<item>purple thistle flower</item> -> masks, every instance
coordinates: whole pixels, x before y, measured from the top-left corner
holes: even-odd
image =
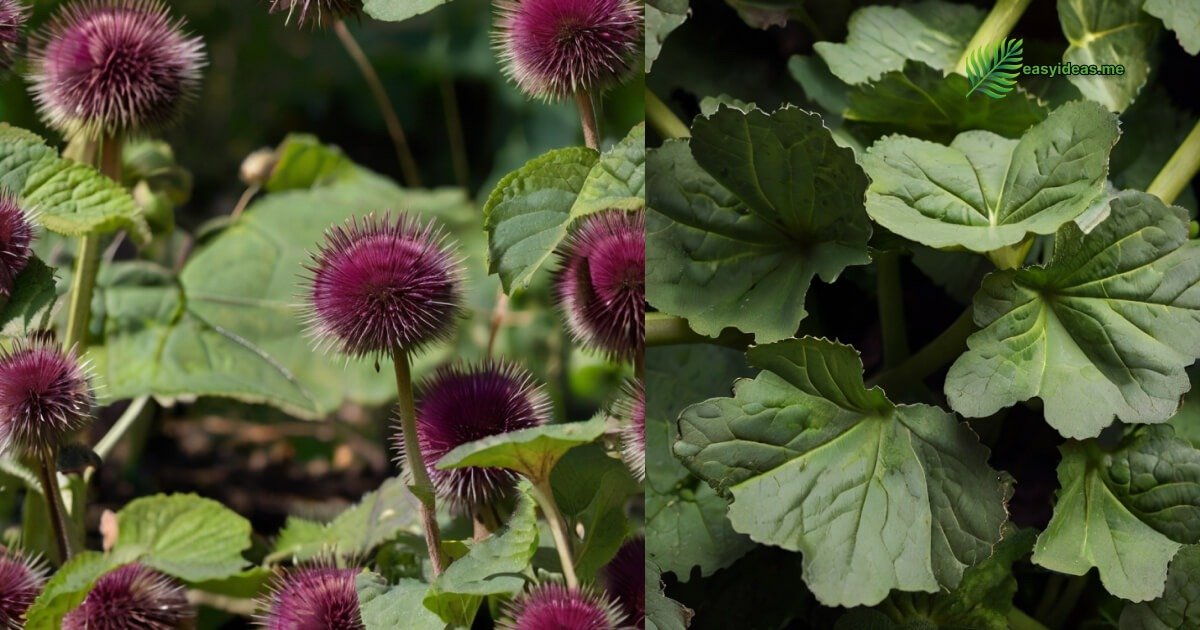
[[[642,21],[641,4],[633,0],[499,0],[494,44],[503,63],[505,73],[523,91],[532,97],[553,100],[565,98],[581,91],[602,90],[620,83],[633,72],[641,49]]]
[[[646,449],[645,434],[645,418],[646,414],[644,385],[638,380],[627,383],[620,398],[614,403],[612,413],[622,423],[621,436],[622,452],[623,458],[637,478],[644,481]]]
[[[312,275],[309,297],[311,328],[314,336],[352,356],[365,357],[389,354],[397,348],[412,352],[432,343],[450,338],[461,310],[462,294],[460,265],[445,242],[444,234],[432,224],[422,224],[419,219],[404,215],[393,221],[390,215],[381,217],[371,214],[360,222],[357,218],[328,230],[324,243],[307,268]]]
[[[8,70],[12,65],[18,46],[21,40],[22,32],[29,14],[27,6],[20,0],[0,0],[0,72]]]
[[[0,452],[11,451],[23,454],[39,454],[60,444],[66,435],[87,426],[91,420],[90,412],[94,401],[85,366],[81,364],[73,352],[63,350],[60,345],[42,334],[28,340],[17,341],[7,350],[0,350]]]
[[[347,17],[358,15],[362,9],[362,0],[271,0],[270,13],[287,11],[286,23],[290,23],[293,16],[297,17],[297,25],[302,28],[307,24],[311,24],[315,27],[322,27]]]
[[[505,618],[497,624],[498,630],[614,630],[624,622],[624,616],[617,603],[602,594],[587,588],[572,589],[557,583],[544,583],[515,598],[508,607]]]
[[[606,591],[615,599],[630,621],[640,629],[645,629],[645,538],[637,537],[624,542],[614,557],[601,571]]]
[[[33,239],[34,229],[29,217],[21,207],[17,198],[5,190],[0,188],[0,296],[10,297],[17,277],[24,270],[31,255],[30,245]]]
[[[539,426],[547,422],[551,404],[548,396],[525,369],[513,363],[490,361],[476,367],[458,365],[440,368],[424,383],[417,415],[418,442],[438,496],[457,511],[467,511],[473,506],[485,504],[511,492],[518,479],[516,474],[505,469],[472,467],[447,470],[436,469],[436,463],[451,450],[466,443],[507,432]],[[403,435],[399,434],[396,443],[403,460]]]
[[[38,559],[26,556],[14,550],[5,550],[0,546],[0,630],[18,630],[24,627],[24,614],[41,592],[46,580],[46,568]]]
[[[641,352],[644,345],[645,281],[645,221],[643,212],[629,213],[614,209],[586,217],[567,240],[560,254],[561,266],[555,277],[556,300],[564,312],[569,330],[579,342],[605,352],[615,360],[632,360]]]
[[[257,620],[260,626],[269,630],[362,630],[364,626],[361,616],[356,586],[357,568],[339,568],[318,565],[294,569],[287,573],[274,585],[272,594],[266,605],[266,612]]]
[[[107,573],[98,580],[78,607],[64,616],[62,630],[174,630],[191,627],[196,612],[187,600],[185,588],[174,580],[144,565],[135,563],[123,566]]]
[[[185,34],[186,20],[171,18],[166,5],[159,0],[77,0],[61,8],[43,31],[35,36],[31,59],[31,91],[46,123],[69,135],[80,133],[88,137],[121,136],[163,128],[176,119],[197,90],[205,60],[202,39]]]

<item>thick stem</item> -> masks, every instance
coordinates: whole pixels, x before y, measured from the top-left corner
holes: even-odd
[[[497,296],[490,323],[488,340],[486,349],[487,357],[490,358],[494,355],[494,350],[498,337],[508,313],[509,305],[509,297],[505,294],[502,288],[497,291]]]
[[[959,356],[965,347],[966,338],[977,329],[973,320],[973,308],[968,306],[956,320],[936,338],[900,364],[877,375],[867,381],[867,386],[879,386],[888,391],[921,382],[931,374]]]
[[[1200,169],[1200,122],[1197,122],[1189,134],[1156,176],[1147,189],[1148,193],[1156,195],[1166,203],[1171,205]]]
[[[406,185],[410,187],[421,187],[421,181],[416,162],[412,154],[403,128],[395,112],[394,106],[370,60],[342,20],[337,20],[334,25],[334,30],[342,44],[358,67],[370,90],[384,119],[389,134],[394,145]]]
[[[586,146],[590,148],[598,151],[600,147],[600,139],[597,118],[593,104],[591,94],[585,90],[581,90],[575,93],[575,99],[580,115],[584,138]]]
[[[455,85],[451,77],[442,77],[439,83],[443,101],[453,167],[458,185],[465,190],[469,188],[470,182],[470,172],[465,139],[458,103]]]
[[[955,69],[956,73],[965,75],[969,55],[980,47],[991,45],[1007,37],[1030,4],[1032,0],[997,0],[991,11],[977,30],[965,48]]]
[[[580,585],[575,570],[572,548],[565,521],[554,499],[552,489],[547,481],[543,480],[533,484],[532,494],[541,509],[551,531],[560,560],[568,588],[576,588]]]
[[[436,513],[436,496],[419,445],[416,421],[411,372],[408,353],[397,346],[392,353],[395,370],[400,420],[404,444],[405,459],[411,478],[410,489],[420,502],[421,507],[420,511],[428,550],[435,576],[440,575],[447,565],[441,549],[441,535]]]
[[[690,137],[690,129],[670,110],[671,109],[651,91],[646,89],[645,96],[646,119],[655,130],[664,138],[670,139],[685,138]]]
[[[909,356],[909,346],[907,336],[899,262],[899,254],[895,252],[886,252],[877,257],[877,296],[884,351],[884,368],[894,367]]]
[[[1010,610],[1007,616],[1007,621],[1008,627],[1012,630],[1048,630],[1047,627],[1019,609],[1013,606]]]
[[[716,338],[708,337],[695,332],[691,329],[683,318],[673,316],[660,313],[647,313],[645,317],[645,338],[647,347],[701,343],[708,343],[743,350],[753,343],[753,337],[729,328]]]
[[[96,235],[87,235],[80,238],[72,281],[68,310],[67,327],[64,336],[64,346],[75,351],[81,358],[86,349],[91,306],[101,253],[100,237]],[[121,182],[121,157],[122,143],[119,138],[107,137],[100,142],[98,164],[100,172],[114,181]]]
[[[60,564],[64,564],[72,558],[72,552],[65,506],[60,487],[57,480],[56,467],[56,453],[50,449],[46,449],[39,456],[38,470],[43,492],[47,502],[51,524],[59,553]]]

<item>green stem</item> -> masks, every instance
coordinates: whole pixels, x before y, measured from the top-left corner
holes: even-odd
[[[397,346],[392,353],[395,370],[399,411],[404,444],[405,460],[411,476],[410,489],[420,502],[420,509],[428,551],[435,576],[440,575],[447,565],[441,549],[441,535],[436,513],[436,499],[433,486],[419,446],[415,410],[411,371],[408,353]]]
[[[1198,121],[1186,138],[1155,177],[1147,189],[1148,193],[1156,195],[1166,203],[1171,205],[1200,169],[1200,121]]]
[[[753,343],[753,337],[732,329],[728,329],[716,338],[707,337],[692,330],[683,318],[668,315],[661,313],[646,313],[645,318],[646,347],[689,344],[696,343],[708,343],[743,350]]]
[[[114,424],[96,445],[93,450],[102,461],[107,459],[116,446],[141,415],[150,400],[150,396],[145,395],[133,399],[130,404]]]
[[[690,131],[686,124],[672,112],[668,106],[651,91],[648,88],[645,92],[645,99],[646,119],[655,130],[665,139],[690,138]]]
[[[1047,627],[1019,609],[1013,606],[1007,616],[1008,628],[1011,630],[1048,630]]]
[[[1068,578],[1060,596],[1056,600],[1045,619],[1047,625],[1054,627],[1062,627],[1074,609],[1082,593],[1088,585],[1088,574],[1078,576],[1072,576]]]
[[[575,569],[572,548],[566,528],[566,523],[554,499],[552,489],[546,479],[533,483],[532,495],[543,512],[554,539],[568,588],[576,588],[580,585]]]
[[[596,113],[593,104],[591,94],[585,90],[580,90],[575,93],[575,100],[579,111],[585,143],[588,148],[599,151],[600,147],[600,138]]]
[[[56,469],[57,454],[51,449],[46,449],[39,454],[38,471],[40,480],[49,510],[49,516],[59,554],[60,565],[69,561],[72,556],[72,549],[69,535],[65,505],[57,478]]]
[[[81,359],[86,350],[88,342],[87,336],[92,301],[101,253],[101,243],[98,235],[87,235],[80,237],[69,300],[67,325],[64,337],[64,346],[75,351]],[[121,182],[121,155],[122,143],[119,138],[106,137],[100,142],[98,164],[100,172],[116,182]]]
[[[468,190],[470,183],[470,171],[466,145],[455,84],[452,78],[445,75],[439,82],[443,101],[453,167],[457,183],[464,190]]]
[[[941,367],[958,357],[965,347],[966,338],[976,329],[973,319],[973,309],[969,306],[955,321],[936,338],[900,364],[877,375],[867,381],[867,386],[878,386],[889,391],[919,383]]]
[[[1008,36],[1030,4],[1032,0],[998,0],[992,9],[967,45],[955,68],[956,73],[965,75],[969,55],[977,49],[984,46],[990,45]]]
[[[908,358],[910,351],[907,337],[900,270],[900,261],[898,252],[886,252],[877,257],[877,284],[878,304],[884,351],[884,368],[891,368]]]

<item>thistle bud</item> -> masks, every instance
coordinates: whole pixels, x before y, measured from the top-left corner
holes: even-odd
[[[0,629],[9,630],[16,630],[24,626],[24,614],[42,591],[46,578],[46,568],[40,561],[11,549],[5,550],[0,546]]]
[[[294,17],[297,26],[303,28],[307,23],[317,27],[323,27],[345,18],[358,15],[362,10],[362,0],[271,0],[270,13],[287,12],[286,23],[291,24]]]
[[[144,565],[134,563],[120,567],[102,576],[94,585],[80,605],[63,618],[62,630],[175,630],[191,627],[196,613],[187,600],[185,588],[174,580]]]
[[[13,62],[22,37],[22,34],[29,12],[21,0],[0,0],[0,72],[4,72],[11,68]]]
[[[640,536],[629,540],[621,546],[614,557],[601,571],[605,589],[616,601],[626,615],[628,622],[640,629],[645,629],[645,556],[646,552],[645,539]]]
[[[266,605],[266,612],[257,620],[260,626],[269,630],[362,630],[364,626],[361,616],[356,586],[357,569],[322,566],[311,566],[294,569],[283,576],[273,587],[273,593]]]
[[[625,390],[613,406],[612,414],[621,422],[621,443],[623,459],[639,480],[645,480],[646,443],[645,438],[645,419],[646,415],[645,390],[641,380],[631,382],[625,386]]]
[[[17,197],[0,188],[0,296],[6,297],[11,296],[17,276],[24,270],[32,253],[30,246],[33,239],[34,229],[28,215],[22,208]]]
[[[60,345],[42,335],[28,340],[17,341],[7,350],[0,350],[0,452],[15,452],[19,454],[40,454],[59,446],[67,435],[86,427],[91,421],[91,409],[94,399],[85,368],[72,352],[63,350]]]
[[[566,628],[573,630],[616,630],[624,621],[624,616],[615,602],[598,592],[587,588],[573,589],[557,583],[544,583],[514,598],[506,612],[505,618],[496,625],[499,630],[560,630]]]

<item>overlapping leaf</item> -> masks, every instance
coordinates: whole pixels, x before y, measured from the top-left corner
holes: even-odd
[[[1122,192],[1111,205],[1111,216],[1088,235],[1069,223],[1056,236],[1053,260],[1047,265],[989,275],[975,299],[975,321],[983,328],[968,339],[969,350],[949,370],[944,391],[952,408],[968,417],[982,417],[1021,401],[1040,396],[1047,422],[1068,438],[1096,437],[1116,417],[1128,423],[1163,423],[1179,408],[1180,398],[1190,387],[1184,368],[1200,356],[1200,243],[1188,241],[1187,213],[1143,192]]]
[[[447,624],[434,613],[423,606],[422,601],[428,589],[428,584],[409,578],[400,580],[394,585],[387,583],[383,577],[377,574],[364,572],[356,577],[356,587],[364,630],[391,630],[395,628],[405,628],[411,630],[444,630]]]
[[[475,466],[505,468],[516,472],[537,483],[547,479],[560,459],[571,449],[596,441],[605,431],[604,417],[599,416],[587,421],[547,425],[514,431],[463,444],[449,452],[436,463],[439,469],[449,469]]]
[[[1117,596],[1137,603],[1162,596],[1169,563],[1184,544],[1200,543],[1200,451],[1176,437],[1170,426],[1152,426],[1131,433],[1113,451],[1105,451],[1096,441],[1066,442],[1060,448],[1063,458],[1058,469],[1060,487],[1051,522],[1037,540],[1032,562],[1058,572],[1081,576],[1095,566],[1107,591]]]
[[[1181,46],[1191,55],[1200,55],[1200,5],[1191,0],[1146,0],[1143,8],[1148,13],[1161,19],[1166,27],[1174,32]]]
[[[1064,54],[1063,61],[1081,65],[1124,65],[1123,73],[1116,75],[1071,74],[1066,77],[1087,98],[1103,105],[1111,111],[1121,113],[1132,103],[1146,82],[1150,71],[1150,50],[1158,30],[1155,22],[1141,10],[1142,1],[1109,2],[1105,0],[1058,0],[1057,6],[1062,30],[1070,45]]]
[[[872,180],[867,196],[867,210],[876,221],[901,236],[937,248],[963,247],[977,252],[986,252],[1017,244],[1031,234],[1049,234],[1083,214],[1104,191],[1109,154],[1119,135],[1116,117],[1094,103],[1072,102],[1059,108],[1015,141],[984,131],[961,132],[949,146],[901,136],[889,136],[873,144],[862,162]]]
[[[1200,627],[1200,545],[1189,545],[1177,552],[1171,562],[1163,595],[1151,601],[1127,605],[1121,614],[1119,624],[1120,630],[1170,630]]]
[[[680,419],[681,437],[674,450],[687,467],[733,499],[728,515],[735,529],[761,542],[804,553],[804,582],[825,605],[875,605],[893,590],[934,592],[959,585],[965,570],[989,556],[1006,519],[1006,486],[987,464],[988,451],[968,427],[949,414],[929,405],[896,406],[877,388],[868,390],[863,384],[861,363],[851,347],[806,337],[750,348],[748,360],[764,370],[752,381],[739,381],[732,398],[712,399],[685,409]]]
[[[686,20],[689,12],[688,0],[647,0],[645,7],[645,26],[646,30],[645,45],[645,63],[644,70],[647,74],[651,72],[651,67],[661,50],[666,37]]]
[[[359,503],[343,512],[328,524],[290,516],[277,537],[270,559],[302,562],[333,553],[346,557],[359,557],[401,532],[418,530],[418,507],[416,500],[400,478],[391,478],[384,482],[379,489],[363,496]]]
[[[803,299],[814,276],[832,283],[846,266],[866,263],[870,225],[861,199],[867,182],[851,150],[838,147],[818,116],[790,106],[769,114],[755,109],[745,112],[722,105],[713,115],[696,119],[690,148],[682,141],[669,142],[651,155],[647,236],[647,298],[658,310],[685,317],[696,332],[715,337],[727,326],[754,333],[760,343],[791,337],[806,314]]]

